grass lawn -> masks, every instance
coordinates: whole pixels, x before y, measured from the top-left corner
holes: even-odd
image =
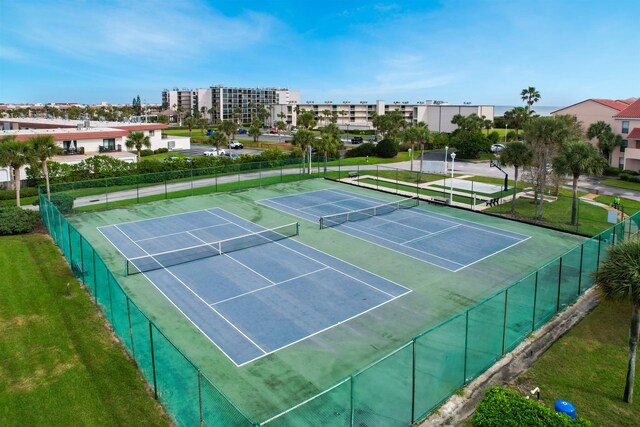
[[[580,201],[578,209],[578,227],[570,224],[571,217],[572,195],[572,191],[567,189],[560,189],[560,196],[556,201],[550,202],[545,202],[543,206],[543,223],[561,229],[588,235],[594,235],[612,226],[607,221],[607,212],[605,208]],[[521,198],[516,199],[516,218],[532,220],[536,217],[537,211],[537,205],[533,204],[533,199]],[[510,211],[511,203],[506,203],[501,205],[487,209],[486,212],[497,213],[506,213]],[[578,193],[579,197],[586,193]]]
[[[541,397],[551,409],[556,399],[571,401],[576,408],[577,414],[590,420],[596,425],[609,426],[638,426],[640,418],[640,391],[638,387],[638,373],[636,369],[636,382],[635,395],[633,405],[622,402],[628,359],[628,340],[631,309],[629,304],[615,304],[603,303],[556,343],[518,381],[533,387],[538,386],[541,390]]]
[[[30,196],[28,197],[21,197],[20,200],[21,206],[31,205],[38,200],[38,196]],[[4,200],[0,200],[0,207],[12,206],[16,206],[16,199],[14,198],[12,199]]]
[[[611,178],[612,179],[607,179],[603,181],[602,180],[602,184],[623,189],[631,190],[640,191],[640,183],[636,183],[627,181],[624,181],[619,179],[615,179]]]
[[[620,202],[624,209],[624,212],[629,215],[633,215],[635,213],[640,210],[640,202],[638,201],[628,199],[624,198],[620,198]],[[610,196],[601,195],[603,196],[598,196],[594,199],[597,201],[608,205],[612,205],[614,197]]]
[[[171,425],[171,421],[153,398],[134,364],[128,357],[123,348],[105,326],[106,321],[98,314],[98,310],[74,278],[68,266],[48,236],[32,234],[28,235],[0,237],[0,356],[0,426],[70,425],[105,426],[136,425],[159,426]],[[67,294],[67,282],[71,288],[71,294]]]

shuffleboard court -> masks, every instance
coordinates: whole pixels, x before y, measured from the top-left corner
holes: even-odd
[[[414,206],[419,202],[415,199],[408,200],[416,203],[406,204],[402,201],[390,204],[382,200],[337,189],[327,189],[296,194],[261,200],[257,202],[307,220],[328,224],[337,230],[389,249],[451,271],[456,272],[527,240],[529,236],[420,209],[402,209]]]
[[[140,272],[213,343],[239,367],[350,320],[409,293],[409,289],[296,241],[281,228],[269,230],[219,208],[198,211],[100,227],[99,231],[118,249],[133,272]],[[227,242],[238,242],[242,245],[232,245],[229,252]]]

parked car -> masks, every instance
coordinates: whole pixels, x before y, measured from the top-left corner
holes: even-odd
[[[244,128],[239,128],[237,132],[239,133],[237,134],[247,134],[248,132],[248,130]]]
[[[191,157],[185,157],[183,160],[186,162],[193,162],[193,158]]]
[[[214,130],[210,129],[208,129],[206,135],[209,136],[213,135],[215,132]]]
[[[377,142],[377,136],[375,135],[371,135],[368,139],[367,141],[370,142]]]
[[[240,156],[238,154],[229,152],[229,153],[226,154],[226,157],[228,157],[234,160],[240,159],[239,158]]]
[[[290,133],[294,135],[298,132],[298,129],[292,129]]]
[[[363,138],[359,136],[354,136],[353,138],[352,136],[351,143],[354,144],[359,144],[363,142]]]
[[[280,130],[276,127],[272,127],[269,129],[269,133],[273,134],[277,134],[279,131]]]
[[[499,153],[504,150],[505,146],[504,144],[493,144],[491,147],[491,152],[494,153]]]
[[[214,157],[218,156],[222,156],[226,155],[226,151],[223,149],[221,149],[218,151],[214,148],[208,150],[203,153],[204,156],[214,156]]]
[[[243,144],[236,140],[232,140],[229,145],[229,148],[232,149],[241,149],[243,148]]]

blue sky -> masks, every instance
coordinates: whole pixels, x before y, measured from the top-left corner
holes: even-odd
[[[138,94],[148,102],[159,102],[163,88],[198,88],[218,84],[247,87],[285,87],[301,91],[301,101],[422,101],[428,99],[501,105],[521,105],[520,90],[533,85],[543,94],[539,105],[563,106],[588,98],[624,98],[640,96],[640,59],[637,32],[640,0],[571,0],[451,1],[278,1],[274,0],[234,1],[175,0],[169,1],[18,1],[2,0],[0,11],[0,102],[35,102],[128,103]]]

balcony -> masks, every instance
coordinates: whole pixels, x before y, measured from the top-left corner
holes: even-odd
[[[121,152],[122,150],[121,146],[119,143],[118,145],[114,147],[110,147],[100,146],[98,147],[100,153],[115,152]]]
[[[68,148],[64,148],[63,150],[63,154],[66,155],[71,155],[84,154],[84,151],[85,153],[84,147],[73,148],[72,147]]]
[[[626,148],[624,152],[624,156],[625,160],[640,160],[640,148]]]

